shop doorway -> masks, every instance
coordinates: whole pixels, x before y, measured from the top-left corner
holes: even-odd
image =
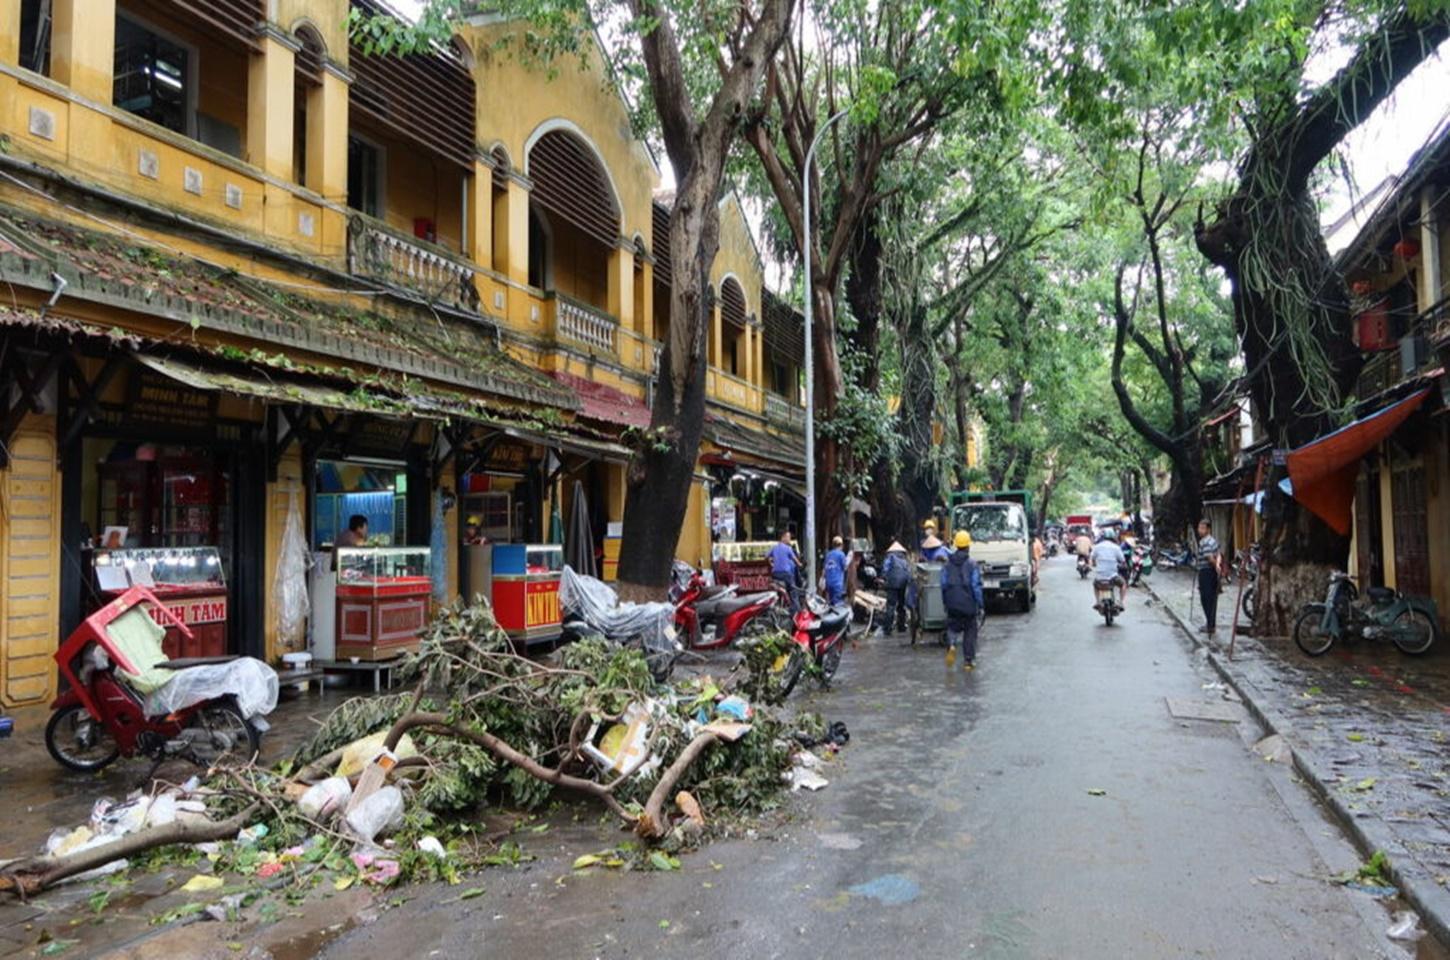
[[[312,545],[318,550],[333,546],[355,516],[365,517],[368,524],[368,544],[380,546],[404,545],[411,543],[408,502],[410,485],[407,467],[402,462],[343,460],[318,460],[314,477],[312,523]]]
[[[209,441],[186,434],[203,432],[150,427],[102,409],[102,419],[62,449],[62,572],[61,637],[66,637],[100,605],[136,583],[153,589],[191,629],[194,637],[172,653],[181,656],[236,654],[262,657],[265,643],[263,634],[264,460],[248,424],[209,427],[207,432],[235,435]]]

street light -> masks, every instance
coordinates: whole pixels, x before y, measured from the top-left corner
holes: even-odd
[[[806,486],[806,521],[804,547],[807,570],[807,592],[814,592],[816,583],[816,557],[815,550],[816,528],[815,501],[813,329],[813,301],[811,279],[812,248],[811,231],[811,201],[810,176],[814,152],[826,131],[848,113],[849,109],[842,109],[825,122],[812,140],[803,165],[803,246],[805,293],[805,342],[804,361],[806,385],[805,430]]]

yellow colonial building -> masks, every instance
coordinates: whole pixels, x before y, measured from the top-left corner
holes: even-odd
[[[383,558],[424,583],[425,604],[467,593],[479,582],[480,545],[542,544],[582,490],[602,555],[624,508],[627,429],[647,425],[661,343],[669,325],[668,196],[597,51],[579,61],[533,64],[518,56],[517,25],[478,19],[428,55],[367,56],[347,35],[349,9],[384,10],[372,0],[0,0],[0,471],[0,703],[15,706],[52,696],[56,642],[121,584],[119,548],[182,566],[173,582],[196,629],[196,653],[237,652],[274,659],[309,642],[284,616],[282,560],[301,545],[318,561],[363,516],[371,542],[411,548]],[[737,197],[722,197],[722,245],[714,267],[706,437],[678,558],[708,566],[723,502],[736,539],[769,537],[800,520],[800,316],[766,290],[760,256]],[[211,562],[225,572],[205,591],[184,586]],[[317,625],[320,564],[306,575]]]

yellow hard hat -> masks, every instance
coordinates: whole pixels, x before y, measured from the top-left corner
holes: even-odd
[[[936,524],[934,520],[927,519],[923,524],[923,529],[936,530]]]
[[[954,547],[957,549],[965,549],[970,548],[972,541],[971,537],[968,531],[964,530],[960,530],[955,533],[954,540]]]

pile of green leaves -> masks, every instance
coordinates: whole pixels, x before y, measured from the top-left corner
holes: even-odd
[[[690,740],[696,722],[711,719],[717,688],[707,681],[656,685],[641,652],[590,639],[565,646],[544,663],[520,655],[487,606],[454,604],[441,611],[425,631],[419,650],[402,669],[405,675],[423,682],[427,692],[419,709],[443,713],[453,725],[492,735],[543,764],[586,778],[595,773],[572,749],[595,723],[603,727],[618,719],[631,704],[652,701],[662,706],[655,720],[653,751],[666,767]],[[757,706],[753,731],[739,742],[713,747],[697,762],[679,786],[694,791],[702,805],[719,810],[762,810],[774,805],[789,761],[791,734],[801,723],[766,709],[779,674],[771,668],[794,648],[786,635],[776,633],[746,646],[747,675],[740,692]],[[553,797],[553,786],[498,758],[480,746],[439,731],[414,730],[411,738],[429,763],[408,806],[420,825],[437,830],[440,816],[466,813],[487,802],[522,810],[538,809]],[[341,705],[293,760],[303,765],[349,742],[390,726],[408,709],[412,694],[355,699]],[[643,804],[658,774],[641,773],[620,786],[616,795],[624,804]]]

